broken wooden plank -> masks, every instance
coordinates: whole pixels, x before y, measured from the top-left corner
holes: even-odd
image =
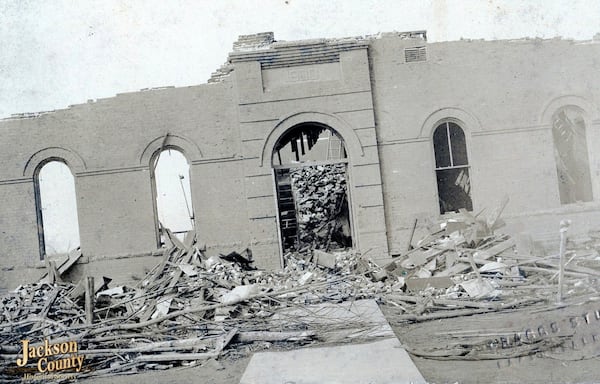
[[[178,239],[169,228],[164,228],[168,238],[175,247],[176,247],[180,250],[186,250],[186,247],[181,240]]]
[[[325,252],[320,250],[313,250],[313,256],[316,260],[315,261],[318,265],[326,267],[326,268],[335,269],[336,265],[336,256],[330,253]]]
[[[410,252],[407,257],[404,261],[400,262],[400,265],[404,268],[411,269],[423,265],[427,263],[432,259],[442,254],[448,250],[442,249],[436,249],[434,248],[426,250],[421,249],[417,248],[414,252]]]
[[[405,280],[406,285],[409,291],[414,292],[418,292],[426,289],[430,287],[438,289],[442,288],[443,289],[448,288],[454,285],[454,282],[447,276],[435,276],[437,277],[421,278],[412,277]]]
[[[85,299],[85,306],[86,324],[90,325],[93,323],[94,315],[94,277],[88,276],[86,280]]]
[[[415,219],[412,226],[411,232],[409,238],[407,247],[406,251],[409,251],[413,249],[412,243],[415,231],[417,226],[418,220],[418,218],[415,218]]]
[[[193,245],[196,241],[196,231],[194,230],[190,230],[185,234],[183,243],[184,249],[185,249],[187,253],[192,253],[193,249],[192,250]]]
[[[213,358],[217,358],[220,354],[220,352],[207,352],[205,353],[165,353],[157,354],[143,355],[139,356],[134,359],[135,362],[151,362],[174,361],[184,361],[205,360]]]
[[[68,254],[61,258],[59,256],[58,258],[53,256],[52,259],[48,258],[46,260],[51,260],[55,262],[55,268],[57,272],[56,276],[60,276],[70,269],[82,256],[80,247],[69,252]],[[39,282],[46,281],[48,275],[47,271],[39,278]]]
[[[471,268],[471,265],[466,263],[457,263],[452,266],[451,267],[439,272],[435,273],[434,276],[435,277],[453,276],[461,273]]]
[[[475,261],[488,260],[493,257],[507,250],[515,245],[515,239],[511,238],[506,240],[487,249],[483,250],[477,250],[473,255]]]
[[[488,215],[486,221],[487,228],[491,231],[497,229],[497,225],[499,221],[500,216],[510,200],[508,195],[504,195],[504,196],[498,206],[495,207]]]
[[[270,342],[285,341],[297,341],[311,339],[317,336],[317,331],[286,331],[282,332],[262,331],[247,331],[245,332],[241,332],[236,336],[236,340],[240,342],[245,342],[266,341]]]

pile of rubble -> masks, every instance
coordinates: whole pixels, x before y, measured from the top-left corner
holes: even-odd
[[[20,381],[24,372],[16,370],[15,360],[23,354],[21,340],[27,339],[31,346],[43,345],[45,339],[55,343],[77,341],[79,354],[86,358],[79,377],[127,373],[143,369],[161,369],[219,357],[224,354],[245,354],[274,344],[288,346],[338,341],[331,339],[331,330],[297,317],[284,315],[285,311],[326,303],[339,303],[361,299],[373,299],[393,309],[392,323],[415,322],[513,309],[537,303],[555,303],[560,269],[558,255],[545,256],[535,255],[509,236],[493,234],[498,225],[502,206],[483,220],[463,212],[443,221],[428,225],[428,234],[409,251],[396,257],[386,265],[377,265],[364,255],[349,251],[327,252],[316,248],[312,252],[288,254],[286,268],[271,272],[254,269],[250,250],[207,258],[191,231],[182,242],[169,234],[169,247],[165,249],[162,259],[136,286],[111,286],[109,278],[93,283],[87,278],[76,284],[59,282],[60,274],[50,273],[45,282],[22,286],[0,299],[0,381]],[[596,288],[600,274],[599,237],[590,237],[588,242],[577,244],[577,250],[566,249],[562,285],[568,298],[598,295]],[[356,329],[368,326],[359,319],[338,324],[340,328]],[[331,185],[343,185],[344,181],[336,171]],[[339,201],[332,197],[328,204],[335,205]],[[332,218],[329,205],[325,214]]]
[[[347,248],[351,246],[351,238],[348,214],[348,206],[346,192],[346,164],[331,164],[297,168],[290,173],[296,207],[298,226],[298,250],[317,249],[327,250],[332,249]]]
[[[597,295],[596,287],[600,278],[600,255],[597,250],[600,243],[591,236],[587,243],[571,244],[571,249],[564,248],[561,282],[561,258],[559,254],[539,255],[531,238],[516,239],[509,236],[494,234],[494,230],[503,224],[499,216],[507,200],[484,220],[476,218],[465,210],[430,226],[429,234],[419,241],[415,248],[398,257],[384,268],[382,276],[403,281],[406,292],[387,295],[385,302],[399,308],[393,321],[418,321],[496,311],[539,303],[555,303],[561,300],[556,294],[559,290],[569,297],[583,297],[587,295]]]
[[[45,340],[51,340],[51,344],[74,341],[78,343],[78,354],[85,357],[85,363],[78,377],[134,372],[139,369],[164,369],[176,365],[219,357],[227,346],[230,353],[244,353],[276,343],[306,344],[316,340],[327,341],[325,330],[312,329],[301,319],[282,319],[273,315],[283,310],[323,302],[334,302],[371,297],[384,290],[384,284],[372,282],[367,276],[355,275],[353,269],[360,256],[354,253],[326,254],[319,263],[328,263],[328,268],[291,256],[285,269],[273,272],[257,270],[252,266],[252,256],[248,250],[207,258],[195,242],[194,232],[190,232],[183,242],[169,235],[172,246],[165,250],[162,260],[135,286],[110,286],[110,279],[103,279],[90,287],[87,278],[76,284],[53,281],[21,286],[1,299],[0,314],[0,381],[21,380],[24,370],[16,369],[15,362],[23,354],[21,340],[28,339],[31,346],[44,345]],[[341,327],[359,328],[364,325],[348,322]],[[91,291],[94,297],[91,308],[85,294]],[[373,266],[367,262],[362,264],[366,268]]]

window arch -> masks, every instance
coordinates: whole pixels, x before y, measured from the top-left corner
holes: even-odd
[[[556,111],[552,118],[552,132],[560,198],[561,204],[592,201],[593,197],[589,165],[585,119],[582,110],[574,106],[565,106]]]
[[[75,183],[73,175],[65,160],[60,158],[49,158],[40,163],[34,173],[34,184],[36,208],[38,225],[38,235],[41,259],[56,254],[66,254],[80,246],[80,241],[77,208]]]
[[[438,125],[433,134],[433,141],[435,161],[435,169],[437,181],[439,206],[441,214],[462,209],[472,210],[471,189],[467,148],[465,134],[462,128],[457,124],[449,120]]]

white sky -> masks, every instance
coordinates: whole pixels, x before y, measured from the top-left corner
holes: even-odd
[[[598,0],[576,1],[539,0],[535,1],[465,0],[391,0],[385,1],[363,0],[238,0],[178,0],[103,1],[65,0],[0,0],[0,118],[15,113],[49,110],[143,88],[173,85],[182,86],[204,83],[213,71],[225,61],[233,42],[239,34],[274,31],[277,40],[354,36],[389,31],[427,30],[429,41],[443,41],[464,38],[502,39],[524,37],[569,37],[581,40],[591,39],[600,29],[600,4]]]
[[[0,118],[16,113],[59,109],[91,99],[110,97],[117,93],[162,86],[185,86],[204,83],[224,61],[238,35],[269,31],[274,31],[276,40],[294,40],[311,38],[355,36],[392,31],[427,30],[429,42],[457,40],[463,38],[505,39],[527,37],[552,38],[558,36],[580,40],[589,40],[600,31],[600,0],[539,0],[535,1],[499,0],[320,0],[199,0],[86,1],[82,0],[0,0]],[[73,243],[73,239],[63,240],[58,233],[50,246],[61,249]],[[64,232],[75,233],[72,219],[59,224]],[[171,186],[172,191],[182,187]]]

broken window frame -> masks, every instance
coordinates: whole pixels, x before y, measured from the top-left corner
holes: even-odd
[[[348,157],[345,142],[339,133],[332,128],[324,124],[316,122],[305,122],[294,126],[281,135],[275,144],[271,157],[271,165],[274,167],[285,167],[298,164],[306,165],[308,163],[319,165],[317,163],[341,161],[347,161]],[[301,150],[302,156],[311,151],[314,146],[318,143],[319,137],[323,131],[329,131],[330,135],[330,140],[328,144],[327,155],[328,160],[317,160],[319,161],[309,160],[301,161],[299,153]],[[287,143],[292,143],[294,140],[295,144],[291,144],[292,152],[296,154],[296,158],[295,162],[287,163],[283,163],[279,151],[287,146]],[[331,148],[331,137],[339,141],[338,158],[329,160]],[[305,138],[304,136],[306,127],[309,130],[316,130]],[[279,164],[275,163],[276,153]]]
[[[273,193],[274,191],[275,201],[278,241],[281,265],[285,266],[284,242],[281,225],[281,217],[279,195],[279,189],[277,172],[281,170],[316,166],[323,165],[345,164],[346,176],[346,196],[348,208],[348,215],[351,235],[352,249],[356,248],[356,237],[353,211],[352,206],[351,187],[350,163],[345,141],[341,135],[334,129],[328,125],[316,122],[308,121],[293,126],[280,136],[276,142],[271,154],[272,179],[274,182]],[[318,129],[328,130],[332,133],[332,137],[336,137],[340,142],[340,159],[330,160],[314,161],[310,160],[299,162],[281,164],[281,157],[277,156],[280,164],[275,164],[275,158],[279,149],[286,147],[279,145],[284,141],[290,137],[292,131],[312,126]],[[296,228],[298,228],[297,217],[296,219]]]
[[[76,196],[75,207],[76,208],[75,213],[77,217],[77,225],[79,225],[79,214],[77,206],[77,187],[74,173],[66,160],[60,157],[49,157],[40,162],[36,167],[33,174],[34,194],[36,213],[39,252],[40,256],[40,261],[43,261],[52,255],[47,255],[46,248],[46,241],[44,227],[42,200],[40,184],[40,173],[45,166],[52,162],[59,162],[65,165],[69,170],[72,176]]]
[[[154,152],[150,158],[150,174],[151,188],[153,207],[153,216],[154,220],[156,244],[158,249],[160,249],[165,245],[162,226],[159,219],[158,212],[158,192],[156,180],[156,169],[161,153],[172,150],[180,153],[185,158],[188,165],[188,178],[190,186],[190,205],[189,210],[192,216],[190,218],[192,226],[192,230],[196,230],[196,217],[193,204],[193,187],[191,172],[191,164],[183,149],[175,145],[163,145]],[[167,133],[165,140],[168,135]]]
[[[588,143],[588,128],[590,125],[583,109],[576,105],[563,105],[552,114],[551,127],[552,141],[554,157],[556,167],[557,183],[560,205],[566,205],[591,202],[594,201],[594,192],[593,181],[591,176],[590,159],[592,158]],[[572,132],[572,139],[567,139],[560,144],[557,140],[559,136],[556,124],[561,113],[567,114],[567,111],[572,111],[583,122],[581,137],[583,142],[581,143],[585,148],[579,151],[572,147],[568,148],[571,153],[560,153],[558,146],[561,144],[566,145],[566,141],[577,139],[577,132]],[[583,153],[582,164],[576,164],[575,172],[580,174],[584,178],[577,183],[573,182],[572,185],[564,185],[569,181],[563,182],[561,176],[566,174],[566,178],[573,180],[569,172],[561,172],[562,168],[569,168],[563,163],[563,158],[566,157],[572,162],[577,163],[577,154]],[[575,195],[589,195],[579,200]],[[585,190],[576,191],[578,188],[581,188]]]
[[[469,161],[470,155],[468,150],[467,135],[461,124],[453,119],[447,119],[437,123],[432,133],[432,138],[433,156],[437,193],[439,208],[441,215],[454,212],[460,209],[465,209],[468,211],[473,211],[473,206],[470,165]],[[463,206],[453,209],[444,209],[441,197],[442,187],[440,184],[440,174],[452,170],[465,170],[468,178],[469,185],[468,192],[464,191],[468,199],[465,204],[459,204]],[[438,166],[438,149],[436,150],[435,136],[439,129],[445,129],[446,133],[447,146],[449,159],[449,165]],[[458,144],[462,147],[454,147],[463,153],[465,164],[455,164],[453,152],[453,140],[450,130],[451,124],[462,133],[462,143]],[[456,144],[456,139],[454,142]]]

